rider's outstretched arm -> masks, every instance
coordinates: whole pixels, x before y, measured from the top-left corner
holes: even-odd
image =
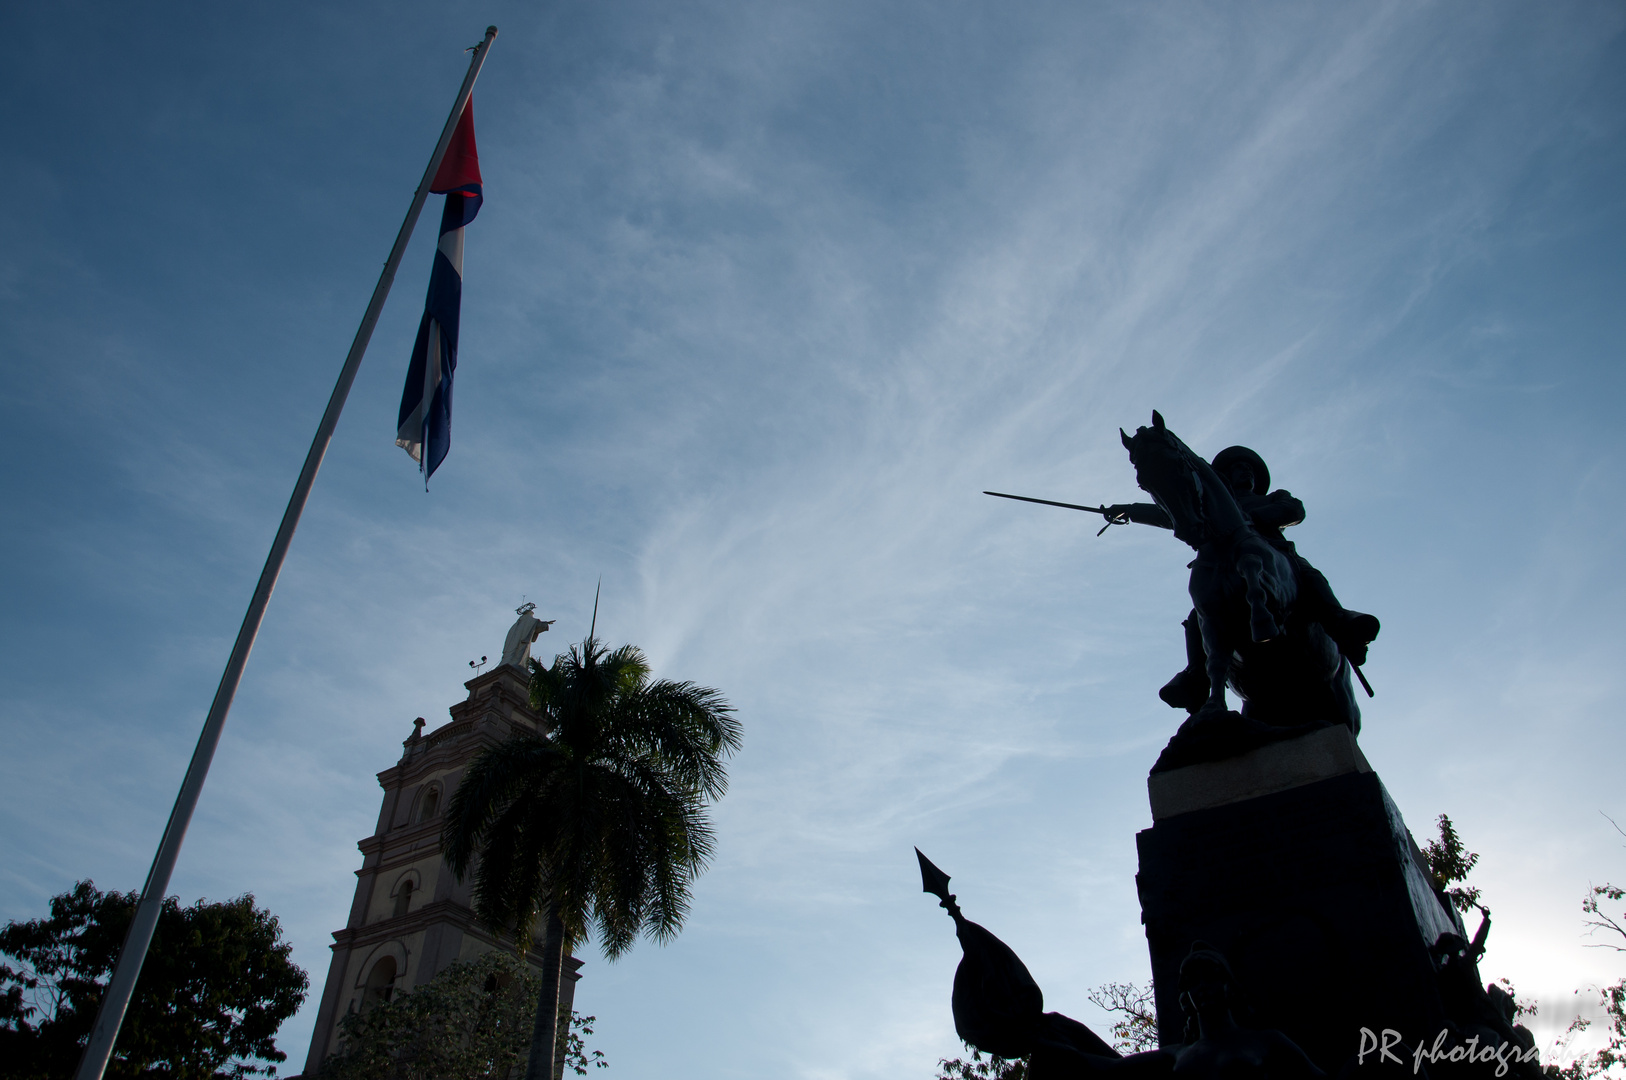
[[[1168,529],[1174,528],[1172,521],[1164,510],[1155,504],[1139,503],[1115,504],[1105,508],[1109,518],[1126,519],[1132,522]]]

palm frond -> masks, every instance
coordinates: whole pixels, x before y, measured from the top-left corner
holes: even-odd
[[[656,752],[681,784],[703,791],[708,799],[719,799],[726,790],[725,757],[740,748],[741,731],[732,709],[718,691],[685,682],[679,683],[662,680],[645,686],[620,704],[617,735],[631,745]]]
[[[448,860],[459,875],[475,873],[475,905],[483,920],[523,924],[545,904],[552,905],[573,944],[582,941],[590,927],[607,957],[619,956],[642,935],[666,942],[680,930],[690,908],[690,887],[714,854],[715,837],[704,808],[726,790],[725,759],[741,746],[741,727],[720,692],[687,682],[651,681],[649,661],[633,646],[608,649],[591,636],[556,657],[551,667],[533,664],[529,686],[532,704],[544,717],[548,734],[492,748],[475,761],[453,799],[444,836]]]
[[[442,832],[442,842],[445,858],[460,882],[466,875],[492,821],[530,779],[560,766],[562,762],[560,751],[546,740],[526,737],[512,740],[486,750],[471,763],[450,802]]]

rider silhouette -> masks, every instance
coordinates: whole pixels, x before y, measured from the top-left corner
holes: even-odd
[[[1302,502],[1285,490],[1269,491],[1269,469],[1258,453],[1241,445],[1223,449],[1211,462],[1213,469],[1228,485],[1235,500],[1263,539],[1286,555],[1294,567],[1301,608],[1306,621],[1318,622],[1350,662],[1358,666],[1366,662],[1367,646],[1379,633],[1379,622],[1374,616],[1345,609],[1338,601],[1324,576],[1296,552],[1295,545],[1284,537],[1282,529],[1301,523],[1306,516]],[[1159,697],[1172,707],[1195,711],[1206,701],[1209,691],[1201,633],[1195,609],[1184,622],[1188,665],[1159,691]],[[1174,526],[1167,513],[1154,503],[1115,504],[1106,508],[1109,520],[1128,521],[1170,529]]]

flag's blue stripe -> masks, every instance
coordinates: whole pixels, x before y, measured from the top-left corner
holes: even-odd
[[[422,398],[428,349],[428,336],[431,320],[430,312],[424,311],[411,356],[397,422],[398,430],[406,425],[409,419],[418,408]]]
[[[461,278],[443,252],[436,250],[426,300],[426,313],[438,321],[450,337],[454,353],[457,340],[460,314]]]
[[[456,367],[461,293],[461,279],[445,255],[437,249],[426,304],[426,318],[434,318],[441,336],[441,376],[425,418],[423,465],[426,480],[432,475],[449,450],[452,385]]]
[[[450,439],[450,421],[452,401],[452,378],[455,365],[455,342],[449,341],[443,332],[442,346],[445,360],[441,380],[435,391],[426,419],[423,455],[423,467],[426,482],[448,454]]]
[[[430,332],[440,333],[441,375],[424,416],[421,468],[427,481],[445,458],[449,449],[453,377],[456,366],[461,300],[461,276],[443,252],[436,248],[425,308],[414,347],[398,416],[398,428],[407,423],[422,401]],[[440,230],[442,236],[473,221],[483,201],[479,185],[469,185],[446,194]]]
[[[440,229],[440,235],[465,226],[474,220],[483,202],[483,198],[478,185],[469,185],[469,187],[448,193],[446,197]]]

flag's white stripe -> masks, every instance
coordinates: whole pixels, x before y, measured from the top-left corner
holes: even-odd
[[[441,235],[438,246],[441,253],[445,255],[452,267],[460,277],[463,263],[464,239],[464,228],[458,228]]]
[[[421,462],[422,458],[422,443],[405,438],[398,437],[396,441],[396,445],[404,449],[415,462]]]
[[[422,448],[423,419],[426,405],[421,401],[398,430],[396,445],[406,450],[413,460],[421,462]]]
[[[441,330],[437,321],[430,319],[429,324],[424,386],[420,400],[413,411],[399,429],[396,445],[406,450],[413,460],[421,463],[426,433],[425,427],[429,409],[442,372]]]

